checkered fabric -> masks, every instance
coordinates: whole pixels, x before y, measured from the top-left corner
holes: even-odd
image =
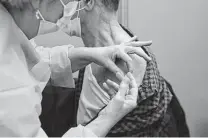
[[[172,95],[166,84],[165,80],[160,75],[159,70],[158,70],[155,56],[152,53],[149,48],[142,48],[146,51],[145,52],[149,54],[152,59],[152,61],[148,62],[144,78],[142,84],[139,88],[139,93],[137,102],[138,104],[137,108],[130,113],[114,126],[110,133],[118,133],[136,131],[149,126],[163,117],[167,110],[169,104],[172,98]]]

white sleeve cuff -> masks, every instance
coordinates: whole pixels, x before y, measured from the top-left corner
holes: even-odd
[[[51,84],[54,86],[65,87],[70,88],[74,88],[75,86],[73,78],[73,76],[71,67],[71,63],[68,57],[69,52],[68,52],[70,48],[75,48],[72,46],[69,45],[65,46],[58,46],[51,49],[50,54],[50,59],[51,77]]]
[[[79,127],[72,128],[68,131],[65,133],[63,137],[81,137],[79,138],[84,137],[97,137],[91,130],[81,125],[77,126]]]

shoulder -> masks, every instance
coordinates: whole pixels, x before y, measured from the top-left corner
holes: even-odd
[[[156,57],[154,53],[150,47],[142,47],[143,51],[150,56],[153,60],[154,61],[156,61]]]

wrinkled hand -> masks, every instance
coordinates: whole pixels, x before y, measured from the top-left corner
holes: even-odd
[[[111,92],[116,92],[116,94],[106,107],[98,114],[101,115],[106,115],[112,117],[116,117],[113,119],[120,119],[133,110],[137,105],[138,88],[135,80],[132,74],[130,73],[128,73],[124,78],[120,85],[120,86],[115,83],[111,81],[109,81],[106,83],[104,83],[104,88],[105,86],[106,91]]]
[[[132,39],[127,42],[120,45],[118,45],[106,47],[93,48],[94,51],[92,56],[93,58],[93,62],[101,66],[103,66],[107,68],[112,72],[116,74],[117,73],[123,74],[122,73],[121,69],[117,67],[115,63],[116,59],[120,59],[124,61],[127,65],[129,72],[132,72],[133,70],[132,59],[129,55],[131,54],[135,54],[139,56],[144,58],[145,60],[150,61],[151,59],[148,55],[140,50],[139,47],[144,46],[150,46],[152,43],[152,41],[141,42],[143,41],[134,42],[137,38],[138,37],[133,37]]]

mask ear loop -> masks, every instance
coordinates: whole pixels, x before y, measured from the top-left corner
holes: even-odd
[[[79,6],[78,9],[79,7],[77,17],[78,19],[80,12],[80,10],[82,10],[84,7],[81,9],[80,9],[81,3],[82,2],[79,2]]]
[[[38,9],[36,12],[36,18],[38,19],[42,18],[41,19],[45,21],[44,17],[42,15]]]
[[[65,7],[65,5],[63,1],[61,0],[60,0],[61,4]]]
[[[86,6],[82,7],[84,8],[80,8],[81,6],[81,2],[80,0],[78,6],[79,4],[78,9],[79,10],[75,10],[78,12],[77,17],[78,18],[81,10],[85,9]]]
[[[39,8],[35,8],[31,2],[30,0],[29,3],[35,12],[35,15],[38,20],[40,20],[40,18],[45,21],[44,17],[42,15],[38,9]]]

